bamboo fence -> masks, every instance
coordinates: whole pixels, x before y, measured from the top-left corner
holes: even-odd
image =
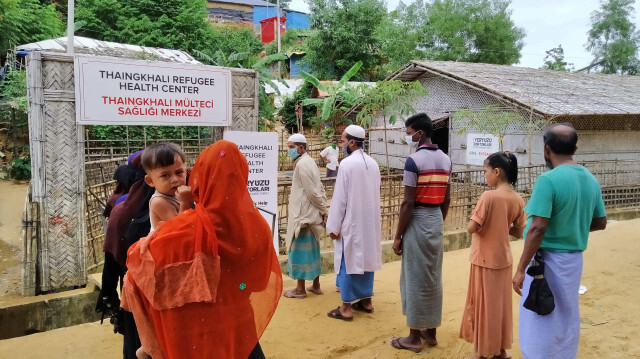
[[[594,174],[601,184],[605,206],[609,209],[640,208],[640,161],[600,161],[581,163]],[[104,240],[103,224],[101,214],[101,206],[115,186],[115,182],[110,179],[114,169],[124,158],[105,161],[87,163],[87,220],[89,253],[87,267],[94,268],[103,262],[102,244]],[[451,202],[445,225],[445,231],[455,231],[464,229],[481,193],[488,190],[482,170],[453,171],[451,178]],[[381,177],[381,207],[383,240],[392,240],[395,234],[400,206],[403,198],[404,188],[402,184],[402,174]],[[290,178],[280,178],[278,185],[278,225],[281,252],[285,249],[284,241],[288,219],[289,199],[291,184]],[[520,166],[516,190],[526,202],[530,198],[535,181],[545,170],[544,166]],[[329,204],[333,195],[333,180],[329,178],[322,178]],[[325,235],[321,240],[322,248],[332,247],[332,241]]]

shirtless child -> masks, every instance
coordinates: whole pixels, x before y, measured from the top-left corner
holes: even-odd
[[[187,170],[184,163],[185,159],[185,155],[179,147],[172,143],[159,143],[148,147],[144,151],[142,155],[141,161],[146,173],[145,180],[148,185],[155,188],[156,190],[149,202],[151,231],[157,228],[158,223],[169,220],[181,212],[190,209],[192,204],[191,193],[190,187],[186,186],[186,180]]]
[[[182,150],[176,145],[172,143],[158,143],[146,148],[142,154],[141,162],[146,173],[145,180],[148,185],[156,189],[149,202],[149,211],[151,226],[150,232],[154,231],[160,222],[164,222],[176,216],[183,211],[192,208],[191,188],[186,185],[187,170],[184,163],[185,156]],[[136,352],[136,356],[141,359],[149,357],[141,346]]]

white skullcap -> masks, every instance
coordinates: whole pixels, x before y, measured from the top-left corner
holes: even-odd
[[[356,138],[364,140],[366,137],[365,131],[362,127],[355,125],[349,125],[345,130],[346,133]]]
[[[304,135],[299,133],[297,133],[292,135],[291,135],[288,140],[288,142],[301,143],[307,143],[307,141]]]

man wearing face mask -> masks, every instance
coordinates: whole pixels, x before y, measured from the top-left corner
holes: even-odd
[[[328,178],[332,177],[336,177],[338,172],[338,161],[339,153],[337,147],[337,140],[334,139],[332,144],[324,149],[320,154],[323,161],[326,165],[326,177]],[[335,181],[327,182],[327,184],[331,184],[335,183]]]
[[[374,309],[372,303],[374,271],[379,270],[382,264],[381,253],[380,171],[377,162],[363,151],[365,131],[361,126],[351,125],[343,131],[340,143],[346,153],[350,155],[341,162],[334,190],[326,228],[334,242],[334,262],[335,272],[338,273],[336,283],[340,290],[342,305],[327,313],[330,318],[353,321],[353,310],[372,313]]]
[[[294,170],[289,201],[286,243],[288,254],[288,271],[291,278],[297,280],[297,287],[283,292],[283,297],[303,299],[307,297],[307,290],[318,295],[323,293],[320,287],[319,276],[321,272],[321,261],[319,241],[324,231],[323,224],[325,223],[328,210],[325,191],[320,179],[319,170],[315,162],[306,152],[306,138],[301,134],[294,134],[288,138],[288,154],[294,162]],[[305,289],[305,280],[313,281],[313,285]]]
[[[443,235],[444,220],[447,215],[450,199],[450,175],[452,167],[450,158],[431,142],[433,127],[431,119],[424,112],[410,117],[405,123],[407,144],[412,148],[416,148],[416,152],[410,155],[405,163],[403,183],[404,187],[404,197],[400,210],[398,224],[393,247],[395,253],[402,256],[400,286],[403,313],[406,317],[410,332],[408,337],[392,339],[391,344],[394,348],[418,352],[422,350],[422,337],[430,347],[437,345],[436,328],[441,325],[443,292],[442,287]]]

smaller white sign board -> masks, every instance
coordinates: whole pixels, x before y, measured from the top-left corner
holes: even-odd
[[[75,82],[77,123],[84,125],[154,125],[177,126],[230,126],[232,117],[232,75],[229,69],[212,66],[145,61],[105,57],[75,56]]]
[[[277,217],[278,209],[277,186],[278,174],[278,134],[274,132],[255,132],[233,131],[224,131],[224,139],[236,144],[247,159],[249,166],[248,187],[251,197],[274,233],[273,241],[277,254],[279,250],[278,231],[278,221]]]
[[[498,137],[490,134],[479,134],[467,133],[466,163],[470,165],[483,166],[485,159],[491,154],[499,151],[499,142]]]

